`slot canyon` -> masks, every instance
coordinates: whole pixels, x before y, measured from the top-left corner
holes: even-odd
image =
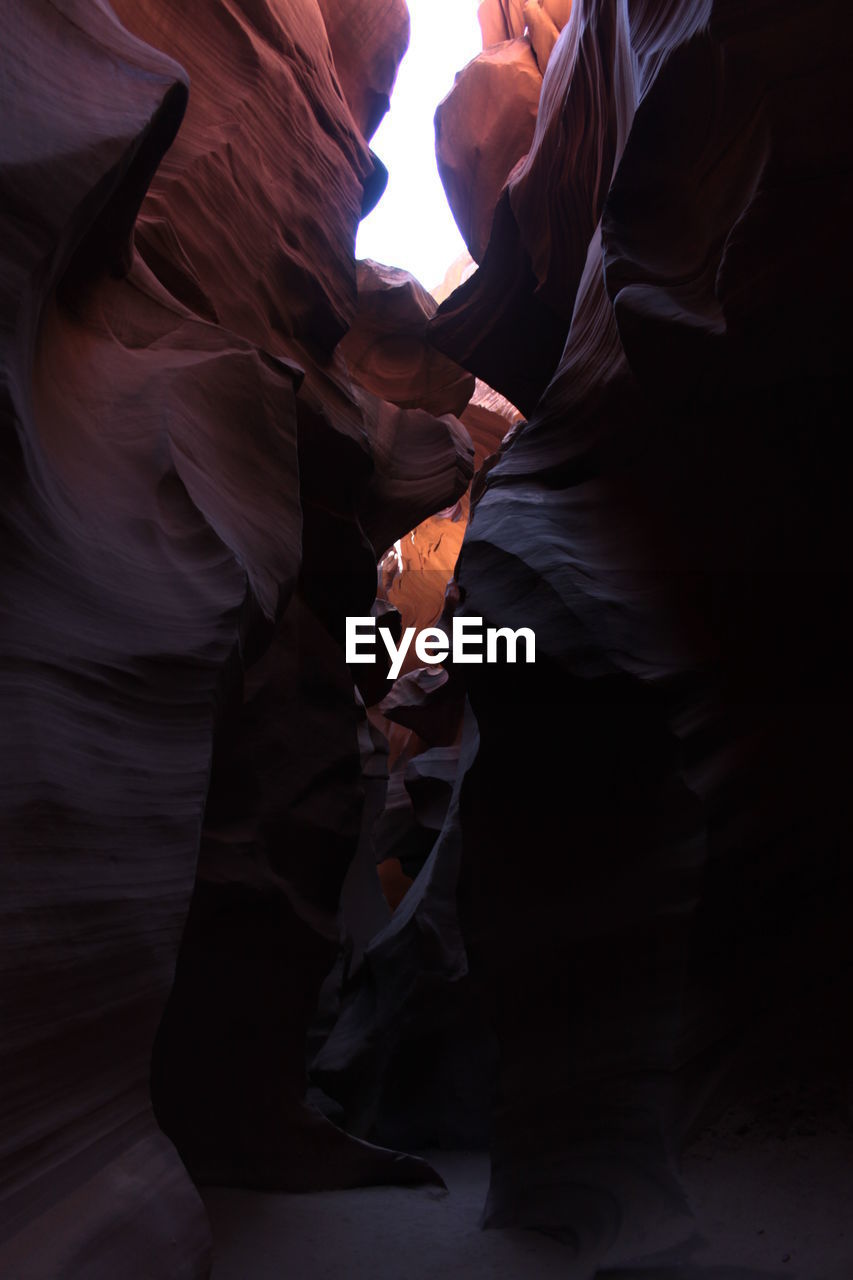
[[[853,892],[850,608],[853,490],[848,454],[853,227],[853,14],[838,0],[555,0],[455,0],[479,18],[482,48],[435,100],[435,163],[464,246],[440,282],[355,252],[359,225],[382,200],[389,172],[370,144],[388,113],[411,31],[405,0],[0,0],[0,1151],[0,1276],[8,1280],[421,1280],[438,1275],[528,1280],[853,1280]],[[395,640],[469,619],[535,635],[535,661],[426,661],[408,644],[395,679],[381,642],[374,663],[346,661],[347,622],[367,618]]]

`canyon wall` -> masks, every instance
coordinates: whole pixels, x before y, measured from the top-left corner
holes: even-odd
[[[463,681],[478,724],[479,747],[458,799],[463,843],[460,900],[469,964],[490,1004],[501,1056],[486,1223],[540,1226],[611,1266],[679,1244],[693,1229],[678,1162],[687,1142],[724,1103],[788,1079],[821,1081],[842,1124],[849,1067],[850,932],[849,669],[844,618],[850,593],[851,510],[845,436],[851,271],[844,245],[851,204],[850,134],[836,123],[850,114],[851,21],[836,5],[577,1],[547,60],[532,143],[521,160],[491,122],[529,109],[513,52],[522,36],[514,6],[483,5],[489,33],[482,64],[507,88],[491,118],[477,111],[477,62],[465,69],[437,117],[437,150],[447,173],[477,151],[481,172],[508,175],[499,192],[480,193],[494,208],[478,271],[444,302],[429,329],[435,345],[517,403],[528,417],[484,478],[456,569],[460,610],[493,624],[536,628],[536,666],[466,667]]]
[[[469,253],[441,305],[401,270],[353,258],[356,227],[386,183],[368,143],[387,106],[409,31],[403,0],[35,0],[2,12],[0,531],[2,1158],[0,1270],[26,1280],[203,1277],[210,1272],[208,1228],[194,1182],[288,1191],[440,1179],[424,1161],[384,1146],[492,1144],[486,1225],[542,1228],[606,1274],[678,1275],[694,1226],[680,1157],[728,1103],[816,1081],[842,1115],[850,1065],[849,664],[845,645],[851,514],[845,438],[850,280],[850,19],[839,4],[716,0],[483,0],[483,48],[437,111],[437,162]],[[393,686],[380,668],[345,666],[344,618],[372,612],[387,625],[448,628],[457,613],[536,632],[537,663],[423,668],[411,657]],[[307,1104],[307,1058],[324,1107],[347,1131]]]
[[[421,357],[453,384],[452,403],[429,413],[413,391],[402,408],[354,382],[337,345],[360,311],[353,236],[386,178],[366,143],[386,104],[409,29],[404,4],[168,2],[164,0],[37,0],[2,12],[3,139],[2,633],[3,1195],[0,1271],[15,1278],[201,1276],[209,1271],[207,1222],[189,1177],[287,1189],[436,1179],[425,1163],[350,1139],[305,1105],[305,1036],[319,990],[338,949],[338,898],[361,834],[363,708],[342,657],[343,617],[369,612],[377,589],[377,559],[395,539],[461,496],[471,476],[471,444],[458,419],[474,381],[442,356]]]

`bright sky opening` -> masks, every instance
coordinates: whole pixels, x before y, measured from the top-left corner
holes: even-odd
[[[406,269],[430,289],[441,283],[449,266],[465,248],[448,205],[436,166],[433,113],[451,87],[456,73],[481,51],[482,42],[477,16],[478,0],[408,0],[411,22],[411,40],[391,97],[391,107],[370,145],[389,170],[389,184],[379,204],[361,224],[356,245],[356,255]]]

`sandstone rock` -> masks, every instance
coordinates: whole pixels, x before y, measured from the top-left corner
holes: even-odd
[[[345,1107],[348,1128],[366,1134],[384,1126],[403,1125],[409,1139],[418,1131],[423,1139],[435,1140],[436,1128],[425,1127],[415,1108],[407,1123],[389,1100],[389,1093],[401,1088],[410,1096],[430,1095],[437,1076],[448,1094],[450,1079],[459,1080],[458,1096],[465,1097],[465,1078],[482,1095],[488,1092],[489,1054],[483,1048],[487,1033],[480,1025],[479,1005],[468,990],[450,994],[449,988],[466,980],[467,964],[456,907],[461,845],[458,807],[462,781],[476,756],[477,730],[468,710],[459,762],[440,833],[413,884],[395,910],[390,923],[368,945],[358,983],[345,994],[339,1019],[311,1070],[324,1089]],[[420,1054],[420,1063],[401,1067],[399,1056],[409,1036],[421,1043],[425,1027],[442,1039],[452,1026],[451,1045],[466,1044],[463,1028],[465,1020],[474,1040],[462,1061],[454,1060],[448,1073],[446,1057]],[[463,1132],[464,1116],[457,1114],[446,1137],[453,1144]],[[470,1107],[469,1122],[475,1127],[474,1108]],[[406,819],[402,816],[398,831],[402,832]],[[433,1122],[441,1109],[436,1105]]]
[[[466,489],[473,473],[473,451],[468,434],[461,422],[449,414],[437,419],[422,410],[400,410],[376,400],[371,442],[376,462],[376,474],[366,494],[361,511],[362,522],[378,555],[413,527],[413,515],[417,524],[449,498],[453,503]]]
[[[396,680],[390,691],[380,704],[379,709],[384,717],[413,731],[425,742],[432,746],[448,746],[457,739],[459,717],[458,694],[450,684],[446,668],[437,667],[419,667]]]
[[[439,172],[456,222],[474,261],[481,262],[489,239],[496,202],[512,169],[527,152],[533,138],[542,81],[529,41],[520,37],[488,48],[458,74],[453,88],[437,108],[435,117],[436,153]]]
[[[409,273],[362,259],[358,264],[358,300],[357,313],[339,348],[353,379],[373,394],[402,408],[419,408],[438,415],[446,414],[461,415],[476,388],[474,378],[429,345],[426,338],[427,324],[437,309],[437,304],[426,290]]]
[[[442,281],[430,290],[432,296],[439,305],[457,288],[474,273],[477,267],[467,250],[463,250],[447,270]]]
[[[170,7],[165,18],[162,0],[117,0],[116,12],[133,32],[155,46],[164,48],[190,72],[192,86],[185,123],[153,181],[138,225],[137,242],[142,257],[175,295],[193,309],[277,355],[288,337],[332,348],[355,314],[356,290],[352,248],[357,224],[378,170],[340,93],[322,16],[315,0],[262,0],[233,8],[219,3]],[[240,191],[239,219],[232,203],[234,190]]]
[[[478,18],[482,33],[484,48],[509,40],[523,36],[525,27],[524,6],[523,0],[483,0],[478,9]]]
[[[527,0],[524,6],[524,17],[529,37],[540,71],[544,75],[554,47],[559,37],[560,32],[567,23],[571,14],[572,0]]]
[[[840,242],[851,192],[845,138],[831,124],[850,93],[840,68],[852,36],[823,6],[631,6],[578,2],[546,72],[534,146],[512,177],[479,272],[444,304],[432,326],[438,344],[529,412],[484,480],[456,570],[463,610],[495,624],[536,628],[536,667],[469,668],[464,679],[479,726],[480,748],[460,794],[468,963],[488,994],[500,1043],[501,1068],[487,1224],[523,1224],[556,1232],[593,1266],[619,1267],[669,1248],[669,1259],[686,1258],[691,1221],[677,1161],[685,1142],[718,1106],[785,1052],[803,1072],[849,1071],[849,1039],[839,1048],[836,1029],[851,988],[849,879],[839,850],[850,845],[849,815],[837,803],[851,759],[837,710],[850,700],[838,602],[849,590],[850,501],[840,476],[849,264],[823,250]],[[537,348],[527,336],[538,315],[544,340]],[[519,754],[520,740],[552,745]]]
[[[200,1277],[209,1271],[207,1231],[199,1199],[151,1109],[152,1043],[178,967],[152,1064],[157,1111],[196,1176],[289,1187],[435,1179],[426,1164],[350,1140],[304,1105],[305,1028],[320,984],[336,953],[340,890],[361,836],[360,713],[341,649],[345,613],[370,611],[376,587],[376,554],[362,528],[382,484],[395,512],[384,520],[392,538],[458,498],[470,478],[470,444],[460,424],[388,405],[355,386],[335,345],[357,310],[353,234],[378,172],[342,94],[317,4],[116,4],[120,19],[96,0],[33,0],[2,40],[3,148],[3,506],[2,529],[3,911],[10,948],[0,969],[4,1007],[4,1183],[0,1270],[29,1278]],[[420,477],[410,483],[400,426],[421,441]]]
[[[293,373],[268,366],[248,345],[188,319],[142,285],[105,286],[105,300],[88,307],[72,280],[121,269],[141,192],[178,126],[186,97],[185,77],[175,63],[131,37],[104,7],[34,3],[15,15],[13,38],[1,40],[3,115],[15,128],[3,130],[2,443],[2,783],[3,1200],[0,1269],[9,1276],[144,1277],[153,1269],[193,1278],[209,1269],[209,1242],[201,1204],[173,1148],[154,1123],[147,1086],[151,1044],[171,980],[194,873],[198,826],[204,803],[218,671],[236,644],[247,575],[226,540],[236,536],[258,583],[294,580],[301,520],[287,477],[295,449]],[[255,509],[273,518],[277,545],[222,492],[212,496],[207,481],[236,445],[235,407],[252,401],[252,433],[267,454],[262,476],[251,442],[236,484],[251,475],[262,484]],[[198,369],[211,372],[210,439],[198,441],[191,422]],[[71,318],[53,299],[63,279],[83,318]],[[265,511],[266,495],[284,476],[283,501]],[[127,296],[140,302],[135,323],[121,313]],[[103,405],[119,414],[98,430]],[[144,1257],[127,1245],[144,1240]]]
[[[354,119],[365,140],[372,137],[389,107],[391,94],[398,68],[408,46],[410,29],[409,14],[404,0],[379,0],[367,6],[360,0],[318,0],[334,59],[336,71]]]
[[[441,306],[429,329],[436,345],[479,376],[528,414],[552,377],[566,338],[589,240],[599,220],[613,170],[620,156],[633,111],[636,94],[627,32],[613,3],[577,5],[543,82],[536,129],[530,150],[514,171],[496,209],[492,234],[479,271]],[[589,126],[592,118],[607,121],[599,128]]]
[[[442,109],[458,130],[451,156],[483,156],[446,172],[481,259],[438,309],[410,276],[352,258],[356,224],[384,179],[365,142],[385,106],[406,31],[402,4],[321,0],[117,0],[118,17],[100,0],[33,0],[3,24],[0,281],[0,616],[3,1062],[0,1271],[29,1280],[199,1279],[211,1269],[205,1217],[189,1177],[280,1190],[437,1180],[428,1165],[381,1144],[485,1142],[493,1081],[498,1080],[486,1225],[536,1227],[563,1241],[600,1275],[683,1271],[695,1241],[679,1157],[720,1107],[781,1070],[823,1081],[850,1076],[851,941],[847,608],[851,514],[846,447],[849,346],[850,20],[833,5],[486,0],[479,12],[487,49]],[[458,610],[493,624],[536,628],[536,665],[421,668],[414,657],[393,687],[382,670],[348,673],[341,644],[348,613],[447,629]],[[533,85],[528,39],[544,77],[526,155],[509,127],[518,98],[465,97],[487,65],[505,86],[519,56]],[[318,1077],[353,1132],[345,1134],[306,1102],[306,1046]]]

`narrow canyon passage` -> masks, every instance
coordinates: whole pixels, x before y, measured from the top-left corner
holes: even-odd
[[[853,1280],[853,974],[849,614],[853,507],[847,454],[853,17],[834,0],[409,0],[0,0],[0,1011],[0,1274],[4,1280],[421,1280],[438,1275],[550,1280]]]

